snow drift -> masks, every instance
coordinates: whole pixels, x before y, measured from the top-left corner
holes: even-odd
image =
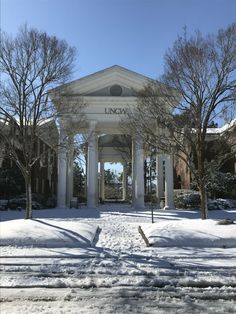
[[[151,246],[168,247],[204,247],[227,248],[231,248],[236,247],[236,224],[226,225],[219,225],[217,220],[210,219],[206,220],[196,219],[184,219],[182,220],[163,221],[153,224],[148,224],[142,225],[142,229]]]
[[[1,235],[0,244],[2,246],[21,246],[44,247],[87,247],[92,246],[98,229],[98,226],[87,223],[79,222],[75,220],[74,221],[58,220],[44,219],[30,220],[18,219],[16,220],[0,222],[0,237]]]

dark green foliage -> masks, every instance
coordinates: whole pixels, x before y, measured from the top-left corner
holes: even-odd
[[[216,172],[208,181],[206,186],[207,190],[207,191],[213,198],[217,197],[236,198],[236,174],[230,173]]]
[[[80,198],[83,196],[81,195],[85,195],[85,174],[83,169],[78,162],[75,161],[74,164],[74,195],[79,197]]]
[[[8,199],[12,196],[23,193],[25,190],[25,186],[24,179],[18,167],[15,165],[10,166],[9,162],[4,162],[2,166],[2,168],[0,168],[0,198],[7,199]]]
[[[118,180],[118,176],[110,169],[108,169],[104,171],[105,173],[105,182],[106,184],[110,184],[116,182]]]

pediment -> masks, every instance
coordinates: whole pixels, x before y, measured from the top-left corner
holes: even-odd
[[[111,85],[111,84],[107,86],[100,89],[96,90],[92,92],[89,92],[83,95],[87,96],[119,96],[124,97],[135,96],[137,95],[137,91],[132,88],[128,88],[122,84],[117,84],[118,83]]]
[[[57,92],[69,94],[73,95],[92,96],[111,96],[111,88],[114,86],[120,86],[122,90],[122,94],[119,96],[135,96],[136,92],[144,87],[152,79],[122,67],[116,65],[106,69],[84,77],[75,81],[60,86],[52,90],[51,89],[51,93]]]

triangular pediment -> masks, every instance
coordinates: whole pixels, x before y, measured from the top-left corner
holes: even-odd
[[[137,91],[133,88],[129,88],[125,86],[123,85],[125,84],[117,84],[117,81],[116,84],[111,85],[110,83],[108,86],[107,86],[97,90],[90,92],[86,93],[85,96],[121,96],[126,97],[135,96],[137,95]]]
[[[60,86],[50,91],[52,92],[57,91],[78,95],[89,96],[114,96],[111,90],[119,89],[118,86],[121,86],[122,93],[116,96],[135,96],[136,92],[141,89],[152,79],[145,76],[116,65],[115,65],[106,69],[84,77],[66,84]]]

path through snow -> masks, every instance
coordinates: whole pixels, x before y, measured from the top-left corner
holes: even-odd
[[[75,213],[71,211],[69,219],[76,219],[100,225],[101,230],[96,248],[84,249],[70,248],[48,249],[3,247],[1,251],[1,286],[1,314],[49,313],[84,313],[88,314],[109,313],[236,313],[236,249],[201,249],[188,247],[184,248],[147,248],[138,232],[138,228],[140,224],[150,223],[151,219],[149,210],[137,212],[127,206],[104,205],[96,212],[80,209]],[[155,219],[181,219],[181,212],[164,212],[160,211],[155,213]],[[195,212],[189,212],[184,215],[190,218],[196,218],[199,214]],[[42,219],[43,210],[36,214]],[[235,220],[235,211],[226,215],[233,215]],[[219,211],[216,215],[222,215]]]

